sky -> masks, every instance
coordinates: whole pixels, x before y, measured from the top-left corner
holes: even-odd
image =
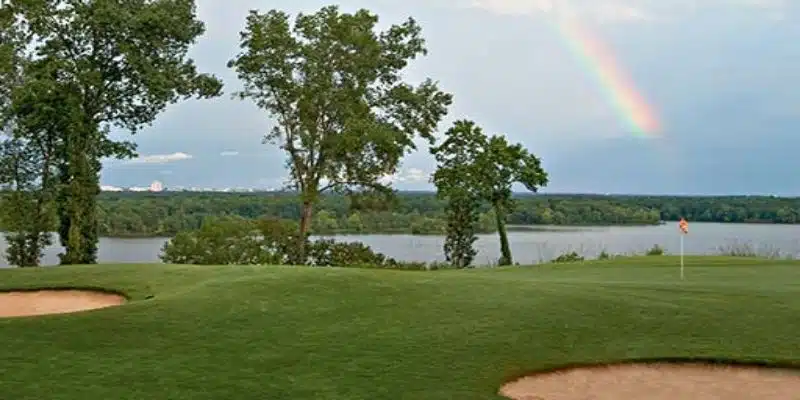
[[[800,132],[800,2],[789,0],[348,0],[337,3],[348,13],[364,7],[380,15],[383,27],[413,17],[422,25],[430,55],[413,62],[406,75],[411,83],[430,77],[456,98],[439,130],[443,132],[455,119],[474,119],[489,134],[503,134],[540,157],[551,179],[544,193],[704,194],[753,194],[800,195],[800,180],[794,179],[799,167]],[[262,144],[262,137],[275,123],[251,103],[230,98],[241,85],[226,64],[238,51],[238,37],[248,10],[278,8],[291,13],[312,12],[329,3],[312,0],[231,1],[197,0],[199,17],[208,29],[190,53],[201,71],[215,73],[224,81],[226,94],[214,100],[188,101],[168,107],[153,124],[131,138],[125,133],[114,134],[138,142],[140,158],[134,160],[105,162],[101,180],[105,186],[146,186],[156,179],[168,186],[277,188],[286,180],[285,157],[274,145]],[[396,189],[432,190],[428,177],[436,165],[424,146],[405,158],[394,182]],[[564,34],[563,26],[577,27],[602,50],[601,56],[627,84],[612,86],[597,57],[580,58],[580,44]],[[659,126],[643,133],[631,121],[645,114]],[[624,91],[639,98],[634,111],[624,107]]]

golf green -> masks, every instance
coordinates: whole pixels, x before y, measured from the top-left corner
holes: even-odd
[[[642,359],[712,359],[800,366],[800,262],[718,257],[687,257],[686,280],[680,281],[676,257],[629,258],[572,264],[478,270],[416,272],[383,270],[250,266],[109,265],[0,270],[0,289],[68,288],[99,289],[124,293],[130,301],[122,306],[71,314],[0,319],[0,399],[116,400],[291,399],[501,399],[497,391],[505,382],[530,373],[576,364],[590,364]]]

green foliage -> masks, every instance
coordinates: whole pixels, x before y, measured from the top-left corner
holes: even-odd
[[[473,246],[476,239],[476,228],[480,221],[479,207],[480,203],[479,195],[474,191],[475,187],[470,184],[475,180],[471,176],[476,172],[472,167],[475,155],[472,150],[475,146],[474,142],[481,139],[480,132],[474,130],[474,125],[468,121],[456,121],[452,128],[445,132],[445,140],[441,144],[430,149],[437,162],[437,168],[433,176],[432,180],[437,189],[437,196],[447,201],[445,212],[447,224],[445,241],[443,246],[446,259],[457,268],[465,268],[471,265],[477,253]]]
[[[283,265],[291,263],[317,266],[387,268],[409,268],[380,253],[373,252],[369,247],[359,242],[348,243],[325,240],[310,241],[303,237],[307,251],[304,259],[300,259],[297,253],[298,231],[296,222],[276,219],[247,220],[237,217],[207,219],[199,229],[181,232],[165,244],[160,257],[163,262],[176,264],[213,265]]]
[[[207,220],[199,230],[181,232],[164,244],[160,258],[164,263],[207,265],[246,264],[262,264],[262,260],[267,260],[272,254],[261,250],[260,245],[254,225],[251,221],[244,222],[233,219]]]
[[[38,266],[45,248],[52,243],[51,228],[54,222],[53,207],[54,186],[52,177],[53,171],[53,145],[43,138],[38,136],[23,138],[25,126],[18,121],[7,124],[7,136],[0,136],[0,188],[7,190],[7,196],[0,198],[0,224],[3,228],[5,238],[8,244],[6,251],[6,258],[9,264],[21,267],[31,267]]]
[[[313,241],[308,247],[308,253],[309,259],[307,263],[317,266],[346,267],[385,267],[397,263],[380,253],[373,252],[370,247],[360,242],[338,242],[328,239]]]
[[[194,0],[159,1],[135,0],[122,2],[98,0],[94,1],[44,0],[10,2],[2,8],[0,19],[9,35],[22,39],[18,66],[20,79],[10,92],[10,118],[25,122],[25,134],[29,137],[47,135],[57,137],[58,195],[59,235],[66,252],[60,256],[62,264],[91,263],[96,262],[97,228],[96,196],[99,192],[100,159],[106,157],[131,158],[135,147],[133,143],[113,140],[107,135],[113,126],[136,132],[140,127],[150,124],[167,105],[189,97],[209,98],[221,93],[221,82],[212,76],[198,73],[187,55],[189,48],[204,31],[204,24],[196,19]]]
[[[606,260],[611,259],[611,255],[605,250],[602,250],[598,256],[597,259],[600,260]]]
[[[649,248],[645,254],[645,255],[650,256],[660,256],[665,254],[665,252],[663,248],[657,244],[653,245],[650,249]]]
[[[234,215],[247,219],[276,218],[298,220],[300,213],[300,203],[295,193],[214,193],[168,192],[161,193],[105,192],[98,195],[98,212],[99,234],[104,237],[170,237],[183,230],[199,228],[206,217]],[[745,221],[746,217],[766,223],[788,223],[776,218],[776,211],[782,208],[800,211],[800,199],[745,197],[720,197],[709,199],[698,197],[661,197],[661,203],[655,202],[650,196],[558,195],[545,194],[527,195],[519,194],[513,197],[515,207],[508,217],[509,229],[514,229],[513,225],[537,225],[541,224],[610,226],[615,225],[653,225],[659,222],[659,207],[691,207],[696,201],[712,208],[707,212],[712,215],[722,208],[734,210],[736,217],[731,219],[737,222]],[[330,194],[321,196],[311,232],[318,234],[361,233],[424,234],[445,235],[447,201],[427,192],[397,192],[395,205],[388,211],[359,211],[360,227],[349,226],[347,220],[353,213],[345,196]],[[480,221],[476,231],[482,233],[494,232],[496,228],[495,216],[487,204],[480,206]],[[724,222],[711,219],[707,222]]]
[[[0,202],[1,211],[0,218],[9,228],[3,235],[7,244],[5,258],[9,264],[20,267],[33,267],[38,266],[44,254],[44,249],[53,243],[52,237],[48,229],[52,222],[47,220],[52,216],[48,208],[49,204],[44,202],[44,196],[40,190],[34,191],[15,191]]]
[[[229,265],[233,264],[244,265],[278,265],[288,263],[296,245],[296,224],[290,221],[280,220],[246,220],[235,217],[207,219],[199,229],[180,232],[163,246],[160,258],[164,263],[206,265]]]
[[[446,218],[447,224],[445,240],[443,246],[444,253],[447,261],[457,268],[466,268],[471,266],[478,251],[474,249],[474,243],[477,239],[476,232],[476,227],[479,220],[479,216],[477,210],[477,199],[465,193],[451,193],[448,201],[448,205],[446,209]]]
[[[792,259],[797,257],[797,254],[787,253],[774,246],[768,245],[754,245],[753,243],[736,240],[718,247],[718,254],[731,257],[743,257],[769,259]]]
[[[38,266],[44,250],[52,241],[49,229],[52,225],[50,205],[52,190],[48,174],[51,163],[48,159],[50,148],[39,138],[24,137],[25,130],[20,121],[13,117],[12,95],[14,87],[21,82],[22,68],[26,61],[23,53],[25,41],[21,31],[15,27],[15,21],[11,6],[3,1],[0,5],[0,189],[7,191],[8,195],[0,199],[0,224],[4,229],[3,235],[8,245],[4,256],[9,264],[21,267]]]
[[[575,251],[571,251],[560,255],[551,261],[553,263],[570,263],[581,262],[585,261],[585,257],[581,256]]]
[[[377,16],[363,9],[351,14],[341,12],[337,6],[327,6],[312,14],[298,14],[292,23],[288,14],[277,10],[261,13],[251,10],[240,38],[241,51],[229,63],[245,86],[237,97],[251,100],[280,123],[265,136],[265,142],[276,144],[286,152],[291,184],[301,195],[303,208],[299,219],[301,236],[308,232],[312,222],[312,211],[322,193],[328,190],[390,194],[391,190],[382,181],[383,177],[393,174],[405,153],[416,148],[413,140],[417,135],[432,141],[434,129],[447,111],[452,96],[440,91],[432,80],[426,80],[416,88],[402,81],[403,71],[411,60],[426,53],[420,26],[412,19],[376,32]],[[304,253],[304,243],[299,243],[300,253]]]
[[[521,183],[529,190],[534,192],[548,183],[547,175],[541,166],[540,160],[519,144],[510,145],[503,136],[487,137],[473,121],[459,120],[445,134],[445,141],[430,150],[439,162],[433,180],[437,185],[437,190],[447,197],[451,191],[463,191],[468,195],[489,203],[494,211],[501,249],[500,265],[512,265],[513,261],[507,235],[506,225],[508,214],[513,211],[512,188],[513,183]]]

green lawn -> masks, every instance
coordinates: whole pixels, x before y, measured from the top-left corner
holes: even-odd
[[[500,399],[496,392],[505,381],[528,372],[572,364],[646,358],[691,357],[800,364],[800,263],[739,258],[687,258],[687,281],[680,282],[675,257],[648,257],[580,264],[472,271],[418,272],[277,267],[204,267],[149,265],[121,265],[0,271],[0,288],[91,287],[120,290],[133,300],[125,306],[77,314],[0,320],[0,399],[73,400],[374,399]]]

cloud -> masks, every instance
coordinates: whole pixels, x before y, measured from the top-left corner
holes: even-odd
[[[169,154],[159,154],[143,156],[133,159],[128,162],[131,164],[164,164],[194,158],[189,154],[181,152],[176,152]]]
[[[596,22],[638,22],[677,18],[693,14],[702,10],[720,10],[736,8],[765,12],[765,16],[772,18],[782,14],[791,6],[787,0],[707,0],[700,2],[692,0],[535,0],[471,0],[470,7],[478,9],[482,9],[493,13],[505,15],[521,15],[540,16],[547,15],[558,18],[578,17],[592,20]]]
[[[425,184],[429,183],[430,173],[418,168],[409,168],[404,170],[399,171],[395,174],[386,176],[379,180],[380,183],[385,184]],[[321,180],[321,185],[327,185],[329,181],[326,179]]]
[[[423,183],[427,183],[430,177],[430,173],[429,173],[417,168],[408,168],[393,175],[387,176],[382,179],[381,182],[386,184],[393,183],[391,184],[401,183],[410,184]]]
[[[220,153],[220,156],[224,157],[228,157],[240,155],[238,151],[224,151]]]

